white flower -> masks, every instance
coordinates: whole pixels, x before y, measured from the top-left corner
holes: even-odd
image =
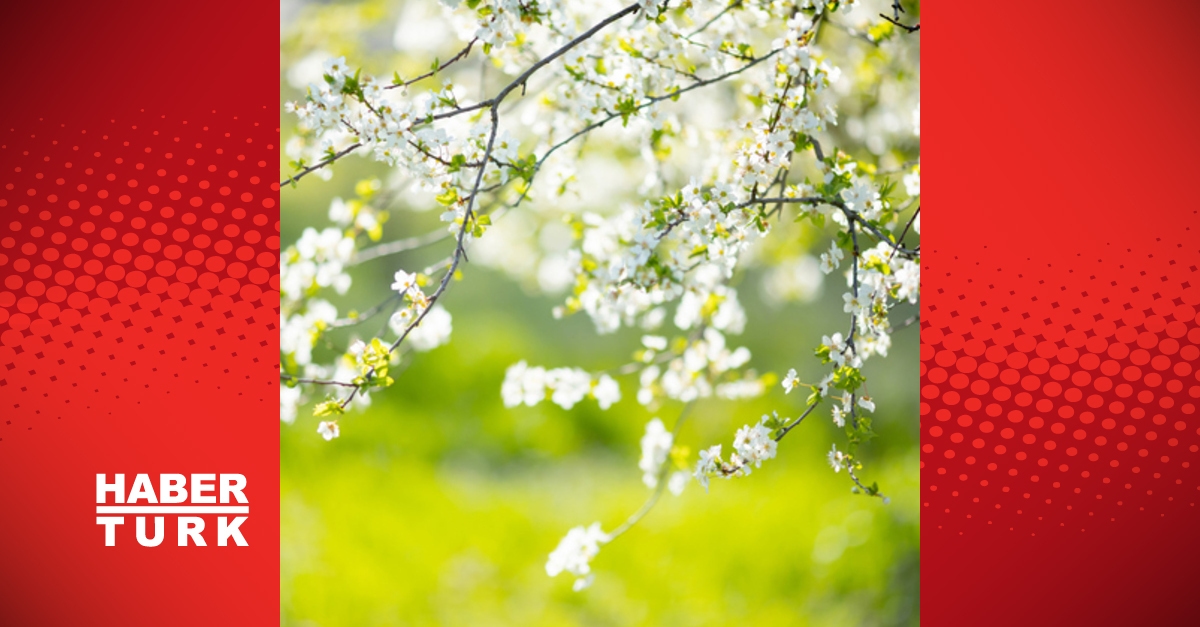
[[[563,368],[557,368],[546,372],[546,386],[552,390],[551,401],[563,408],[569,410],[589,393],[591,386],[591,375],[579,369]]]
[[[501,395],[505,406],[511,408],[519,405],[526,400],[525,382],[526,374],[529,369],[526,362],[523,360],[507,368],[501,388]],[[536,399],[532,405],[541,399]],[[544,397],[544,389],[541,396]]]
[[[920,267],[917,263],[906,260],[901,260],[893,275],[898,288],[896,295],[897,300],[907,299],[911,303],[915,304],[919,298],[920,290]],[[919,222],[919,215],[916,221]]]
[[[820,270],[825,274],[830,274],[839,267],[840,262],[844,257],[844,251],[838,246],[836,242],[833,242],[828,252],[820,254]]]
[[[354,212],[350,205],[344,201],[339,197],[335,197],[331,204],[328,215],[330,221],[343,226],[349,225],[354,219]]]
[[[827,460],[831,467],[834,469],[835,473],[840,472],[845,466],[845,455],[836,449],[836,445],[833,445],[830,452],[827,455]]]
[[[719,470],[721,462],[721,453],[722,445],[718,444],[699,452],[700,457],[693,474],[696,479],[707,492],[708,489],[710,476]]]
[[[865,396],[859,396],[857,402],[857,404],[862,408],[870,412],[874,412],[876,408],[875,403],[869,397]]]
[[[620,401],[621,397],[620,388],[616,381],[607,375],[602,375],[596,383],[592,390],[592,395],[594,396],[602,410],[606,410],[614,404]]]
[[[573,587],[577,591],[584,589],[591,583],[590,561],[598,554],[600,546],[608,541],[608,536],[601,530],[600,523],[596,522],[587,527],[579,526],[571,529],[550,554],[545,566],[547,574],[553,578],[564,571],[578,577]]]
[[[920,165],[918,164],[913,167],[911,172],[903,177],[903,181],[906,189],[906,193],[911,197],[920,196],[920,186],[921,182]]]
[[[339,436],[340,432],[339,427],[336,421],[331,421],[329,422],[323,421],[319,423],[317,431],[327,442]]]
[[[390,288],[396,291],[403,296],[417,286],[417,278],[415,273],[407,273],[402,270],[397,270],[394,276],[394,281]]]
[[[832,408],[831,413],[832,419],[836,426],[842,429],[845,425],[845,413],[839,406],[835,405]]]
[[[643,472],[643,483],[650,488],[655,488],[658,484],[658,479],[662,466],[666,461],[673,443],[673,435],[664,426],[660,419],[655,418],[647,423],[645,433],[641,440],[641,448],[642,454],[639,463],[639,467]]]
[[[662,351],[666,349],[667,345],[667,340],[665,337],[652,335],[646,335],[641,338],[642,346],[655,351]]]
[[[857,315],[864,315],[869,309],[871,304],[869,292],[865,286],[860,286],[857,294],[848,292],[843,295],[844,305],[843,312]]]
[[[831,355],[834,353],[841,354],[846,350],[846,345],[843,336],[839,331],[830,336],[822,336],[822,344],[826,346],[830,349]]]
[[[789,369],[782,383],[786,393],[789,393],[800,383],[795,369]]]
[[[771,438],[771,433],[764,423],[770,417],[764,415],[760,423],[754,426],[744,426],[735,434],[734,447],[738,456],[747,464],[753,464],[757,467],[761,467],[762,462],[768,459],[774,458],[776,454],[777,442]]]
[[[523,402],[528,406],[533,406],[545,399],[546,393],[546,373],[545,369],[540,367],[530,367],[524,371],[522,380],[523,398]]]
[[[348,72],[348,67],[344,56],[326,59],[322,66],[323,74],[336,81],[344,79],[344,75]]]
[[[858,213],[863,217],[870,220],[877,219],[882,208],[879,194],[869,180],[863,177],[856,177],[852,182],[851,188],[841,190],[841,196],[847,208]]]

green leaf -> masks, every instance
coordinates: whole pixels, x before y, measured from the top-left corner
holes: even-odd
[[[635,101],[632,97],[625,97],[617,101],[616,112],[622,117],[622,126],[627,126],[630,117],[637,112],[638,107]]]
[[[843,366],[835,370],[832,381],[832,385],[836,388],[848,392],[853,393],[867,381],[859,369],[851,366]]]
[[[341,404],[340,400],[331,396],[328,400],[315,406],[313,412],[314,417],[321,417],[333,415],[343,415],[345,411]]]
[[[445,192],[439,195],[435,198],[438,203],[447,206],[453,205],[459,198],[458,193],[456,188],[451,187]]]

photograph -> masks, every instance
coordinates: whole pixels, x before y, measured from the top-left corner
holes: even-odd
[[[286,3],[281,7],[280,85],[281,115],[280,599],[282,624],[475,625],[703,625],[737,621],[768,625],[915,625],[919,622],[918,391],[920,264],[920,7],[879,2],[410,2]]]

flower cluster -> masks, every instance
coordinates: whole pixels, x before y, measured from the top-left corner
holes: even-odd
[[[552,402],[568,410],[589,395],[594,398],[602,409],[607,409],[621,399],[620,389],[616,381],[607,375],[593,376],[583,370],[572,368],[557,368],[549,370],[539,366],[529,367],[525,361],[520,361],[507,369],[501,389],[501,396],[506,407],[515,407],[522,404],[532,407],[549,397]]]
[[[661,420],[655,417],[646,426],[645,434],[641,440],[641,457],[638,468],[643,471],[643,482],[649,488],[653,489],[658,487],[662,479],[671,468],[675,468],[668,478],[667,487],[672,494],[678,496],[685,489],[689,474],[685,468],[686,450],[674,446],[674,434],[666,430]]]
[[[735,436],[733,446],[734,451],[727,462],[721,457],[722,445],[716,445],[701,451],[699,460],[696,464],[693,476],[707,491],[710,477],[723,477],[727,479],[737,476],[747,476],[751,474],[751,467],[760,468],[763,462],[776,457],[778,432],[783,428],[784,423],[777,414],[763,416],[759,423],[752,426],[747,425],[738,430]]]
[[[706,327],[697,339],[685,340],[681,351],[664,364],[653,363],[642,370],[639,376],[638,402],[654,408],[662,398],[688,402],[712,396],[715,390],[718,396],[729,399],[737,399],[755,396],[763,392],[762,382],[751,372],[743,374],[738,370],[749,363],[751,355],[748,349],[741,347],[731,350],[726,345],[725,336],[713,327]],[[652,349],[648,349],[644,355],[650,355]]]
[[[602,531],[600,523],[596,522],[587,527],[579,526],[571,529],[550,554],[544,567],[549,576],[554,577],[565,571],[577,578],[572,587],[578,592],[590,586],[595,577],[591,572],[590,562],[598,553],[601,546],[609,541],[609,536]]]

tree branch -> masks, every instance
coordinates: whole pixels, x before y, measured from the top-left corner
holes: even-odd
[[[315,171],[331,164],[354,151],[362,146],[361,141],[354,144],[316,164],[303,169],[279,184],[281,188],[287,185],[296,183],[302,178]]]

